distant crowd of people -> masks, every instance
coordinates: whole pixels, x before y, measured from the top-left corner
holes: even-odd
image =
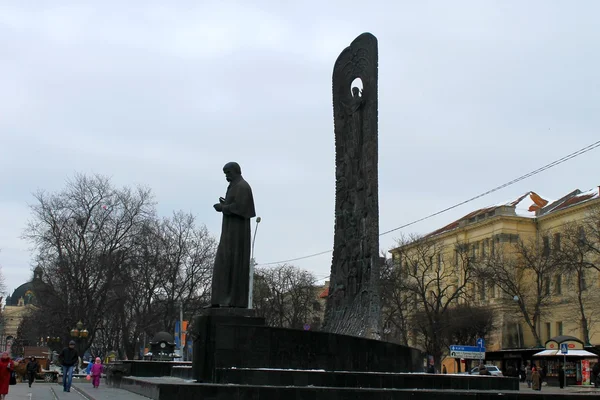
[[[0,400],[4,400],[9,392],[9,387],[17,383],[15,368],[16,364],[21,365],[25,361],[24,371],[29,387],[35,382],[37,375],[42,372],[42,367],[34,355],[20,362],[14,362],[6,351],[0,355]],[[80,360],[79,354],[75,347],[75,341],[70,341],[68,345],[59,353],[58,358],[62,368],[62,377],[63,391],[70,392],[75,367],[79,364]],[[86,369],[86,379],[91,382],[94,388],[99,388],[101,375],[105,371],[100,357],[96,357],[95,359],[91,359]],[[20,375],[24,372],[19,372]]]
[[[513,365],[509,364],[503,374],[505,376],[519,378],[521,382],[526,382],[528,387],[534,390],[541,391],[543,382],[547,382],[547,377],[548,371],[546,365],[538,366],[526,363],[518,369]],[[590,373],[591,382],[596,388],[600,387],[600,362],[594,364]],[[564,388],[565,384],[565,369],[563,365],[559,365],[558,370],[558,383],[560,388]],[[488,370],[484,364],[480,364],[477,370],[479,375],[492,375]],[[435,369],[434,364],[428,364],[424,372],[434,374],[440,372]],[[446,366],[442,364],[442,374],[447,374]]]

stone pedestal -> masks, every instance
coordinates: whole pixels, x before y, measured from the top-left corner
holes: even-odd
[[[216,366],[215,358],[218,348],[233,348],[241,343],[235,343],[234,338],[223,335],[218,327],[226,325],[241,326],[253,325],[254,326],[264,326],[265,322],[264,318],[256,317],[255,310],[236,308],[209,308],[204,310],[199,316],[194,317],[192,324],[193,350],[192,377],[198,382],[216,382],[216,376],[215,372]]]

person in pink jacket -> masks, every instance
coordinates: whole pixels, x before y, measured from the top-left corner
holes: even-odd
[[[101,359],[98,357],[96,357],[95,362],[92,367],[91,369],[92,383],[94,388],[98,388],[100,383],[101,374],[103,371],[103,366],[101,363]]]

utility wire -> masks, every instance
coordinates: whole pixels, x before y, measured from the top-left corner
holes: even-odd
[[[463,205],[507,187],[549,169],[590,151],[596,148],[600,147],[600,140],[563,157],[521,176],[503,184],[478,195],[446,208],[400,226],[380,233],[379,236],[383,236],[401,229],[415,224],[431,218]],[[291,259],[259,264],[257,266],[266,266],[291,262],[314,257],[332,252],[334,250],[328,250],[308,255]]]

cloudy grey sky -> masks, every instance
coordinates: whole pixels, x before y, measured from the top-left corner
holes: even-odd
[[[162,216],[180,209],[193,212],[216,236],[220,231],[220,216],[211,207],[227,188],[221,169],[226,161],[237,160],[254,191],[261,223],[255,244],[258,263],[276,262],[330,249],[333,242],[334,178],[334,146],[331,95],[331,71],[339,52],[361,33],[368,30],[379,38],[380,226],[383,232],[462,201],[537,168],[597,140],[600,122],[600,29],[597,24],[600,2],[594,1],[287,1],[132,1],[58,1],[0,2],[0,263],[10,291],[31,276],[30,246],[19,238],[27,219],[33,192],[40,188],[57,192],[75,172],[108,174],[116,185],[146,184],[154,190]],[[481,206],[513,199],[529,189],[554,199],[576,188],[587,189],[598,185],[597,150],[460,208],[381,238],[381,248],[388,249],[401,232],[427,233]],[[331,254],[295,262],[322,278],[329,273]]]

